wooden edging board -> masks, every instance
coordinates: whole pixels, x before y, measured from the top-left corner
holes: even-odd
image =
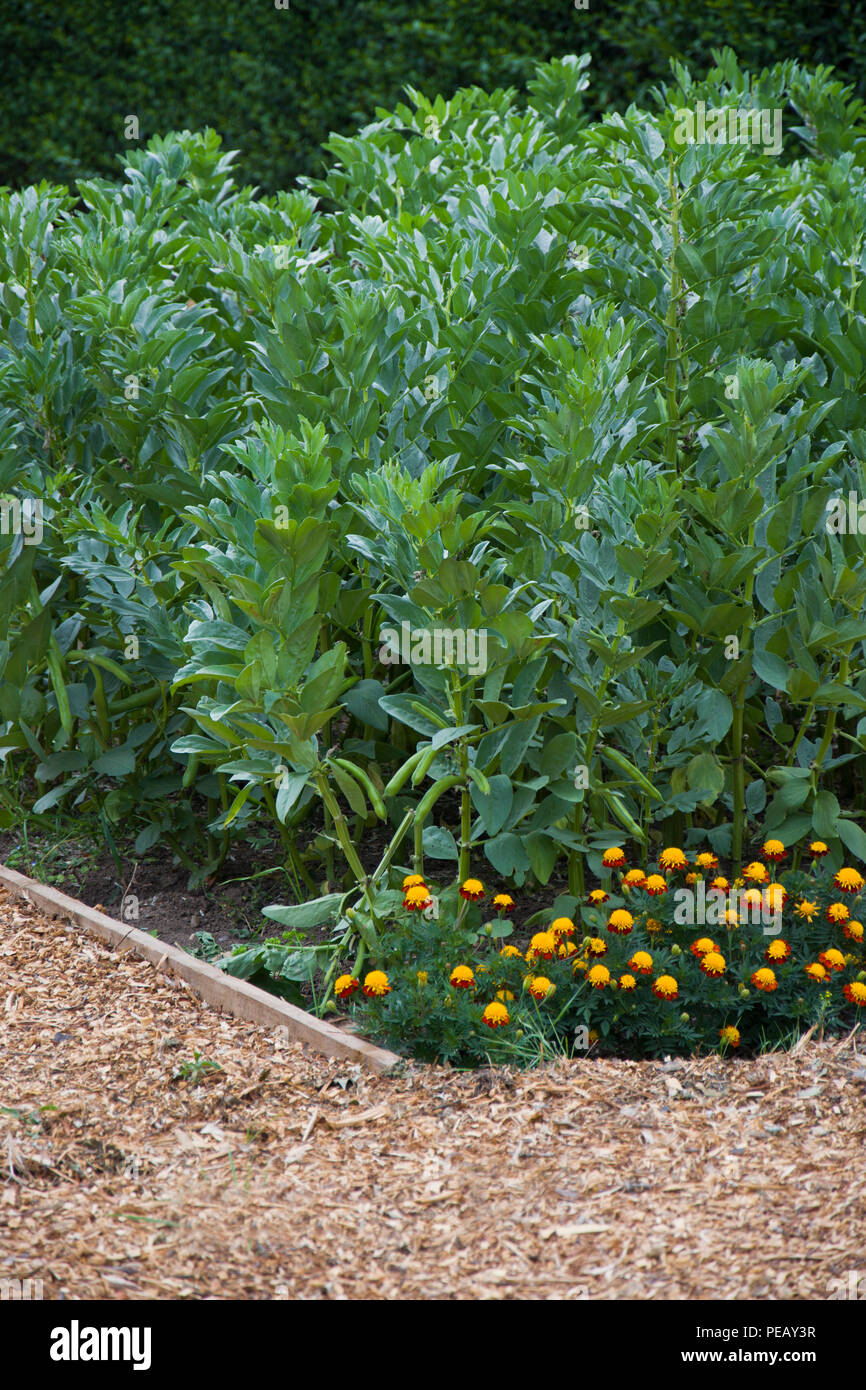
[[[350,1034],[244,981],[231,977],[219,969],[149,935],[0,864],[0,882],[51,915],[67,919],[116,947],[123,947],[148,960],[157,968],[180,976],[208,1005],[224,1009],[236,1017],[262,1025],[284,1029],[287,1035],[330,1057],[351,1060],[379,1074],[387,1073],[403,1062],[398,1055]]]

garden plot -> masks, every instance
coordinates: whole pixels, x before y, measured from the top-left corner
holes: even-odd
[[[146,961],[113,953],[76,927],[54,922],[0,889],[0,941],[5,983],[0,1025],[4,1061],[0,1117],[0,1277],[42,1279],[45,1298],[459,1298],[824,1299],[845,1288],[862,1266],[864,1057],[858,1032],[832,1042],[804,1039],[793,1051],[744,1060],[719,1057],[661,1062],[585,1058],[521,1073],[504,1068],[467,1073],[410,1064],[403,1074],[387,1078],[280,1043],[274,1030],[221,1015]]]

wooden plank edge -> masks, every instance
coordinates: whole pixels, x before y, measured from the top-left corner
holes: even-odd
[[[181,950],[90,907],[53,888],[41,884],[0,863],[0,882],[50,914],[65,918],[116,947],[122,946],[165,970],[169,968],[189,985],[206,1003],[247,1021],[285,1029],[289,1036],[332,1058],[344,1058],[358,1063],[375,1073],[383,1075],[404,1064],[405,1059],[353,1035],[348,1035],[332,1025],[244,981],[231,977],[214,966],[189,955]]]

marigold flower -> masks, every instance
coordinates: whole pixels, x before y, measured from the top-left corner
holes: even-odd
[[[513,1001],[515,997],[511,991],[506,989],[502,989],[496,992],[496,999],[503,1001]]]
[[[632,956],[628,962],[629,968],[643,974],[649,974],[652,969],[652,957],[650,953],[643,951],[636,951]]]
[[[843,993],[847,1000],[858,1007],[862,1007],[866,1006],[866,984],[857,981],[846,984],[843,988]]]
[[[610,847],[604,851],[602,858],[602,863],[604,867],[613,869],[625,867],[626,859],[625,855],[621,847]]]
[[[363,991],[367,996],[371,997],[382,996],[391,991],[391,987],[388,981],[387,975],[381,971],[374,970],[366,975],[364,980]]]
[[[751,973],[751,983],[758,989],[765,992],[771,992],[777,989],[777,982],[775,974],[773,970],[767,967],[763,967]]]
[[[587,970],[588,966],[588,961],[581,956],[577,956],[572,963],[572,969],[574,974],[575,972]]]
[[[417,885],[408,888],[405,892],[403,904],[404,908],[411,910],[422,910],[431,905],[432,899],[426,886],[421,885]]]
[[[687,860],[685,855],[682,850],[676,847],[671,847],[662,850],[658,860],[659,865],[662,870],[666,872],[671,872],[677,870],[681,870],[687,867]]]
[[[810,979],[816,982],[821,983],[827,979],[827,970],[823,965],[817,962],[810,962],[804,968],[805,972]]]
[[[796,915],[811,922],[813,918],[818,912],[818,902],[803,898],[796,905],[794,910]]]
[[[492,905],[497,912],[501,915],[511,909],[514,905],[514,900],[508,893],[496,894],[492,901]]]
[[[809,844],[808,849],[815,859],[825,856],[829,853],[829,849],[826,843],[819,841],[814,841]]]
[[[410,874],[403,879],[402,886],[404,893],[408,888],[421,887],[426,887],[425,880],[422,875],[414,874]]]
[[[709,872],[715,870],[718,866],[719,861],[716,855],[710,852],[701,852],[696,857],[695,863],[701,870]]]
[[[751,882],[760,883],[764,883],[768,881],[769,877],[768,871],[764,865],[758,861],[754,861],[743,868],[743,878]]]
[[[745,890],[742,894],[741,903],[745,909],[754,908],[763,909],[764,901],[763,895],[760,890],[753,888]]]
[[[864,878],[857,870],[849,867],[842,867],[836,874],[833,881],[838,890],[850,893],[859,893],[864,885]]]
[[[783,842],[776,839],[768,839],[765,843],[762,851],[764,858],[777,862],[781,861],[786,855],[786,850]]]
[[[538,1001],[543,1000],[547,995],[552,993],[555,987],[547,977],[541,976],[531,977],[527,986],[528,990],[532,997]]]
[[[724,956],[715,950],[706,954],[700,962],[700,969],[707,975],[711,977],[720,977],[724,972],[726,968],[726,962]]]
[[[646,876],[643,870],[636,868],[630,870],[623,876],[622,883],[623,888],[640,888],[644,886],[646,880]]]
[[[636,978],[631,974],[625,973],[620,976],[618,983],[619,990],[631,991],[635,989],[636,985]]]
[[[693,942],[690,948],[692,954],[699,959],[708,953],[718,951],[718,947],[709,937],[701,937]]]
[[[663,923],[659,920],[653,917],[648,917],[645,924],[647,932],[651,934],[657,933],[663,930]]]
[[[559,957],[568,958],[577,953],[577,948],[574,943],[570,942],[564,942],[559,945],[557,953]]]
[[[598,906],[605,902],[609,899],[609,894],[602,889],[594,889],[588,894],[587,903],[591,906]]]
[[[507,1009],[503,1003],[491,1002],[485,1009],[482,1015],[482,1022],[492,1028],[504,1026],[509,1023],[509,1014]]]
[[[475,975],[473,971],[470,967],[463,965],[456,966],[450,976],[450,984],[455,988],[467,989],[472,987],[475,982]]]
[[[692,886],[701,881],[701,875],[696,872],[689,872],[685,877],[685,882],[687,886]]]
[[[665,1000],[672,1000],[678,998],[678,984],[675,978],[669,975],[665,974],[657,978],[652,987],[653,993],[658,997]]]
[[[551,924],[549,930],[555,937],[569,936],[573,934],[575,930],[575,925],[571,918],[565,917],[557,917]]]
[[[719,1030],[720,1039],[730,1047],[738,1047],[740,1044],[740,1031],[734,1026],[730,1025],[726,1025]]]
[[[827,909],[826,916],[828,921],[835,924],[840,924],[850,919],[850,911],[845,903],[831,903]]]
[[[631,913],[624,909],[616,909],[611,914],[608,923],[608,931],[617,934],[625,935],[630,933],[633,929],[634,923],[634,919]]]
[[[535,933],[531,939],[529,951],[527,953],[527,959],[533,959],[537,957],[547,960],[552,959],[555,953],[557,944],[556,937],[550,932]]]
[[[764,900],[767,907],[771,912],[781,911],[784,907],[788,899],[788,893],[783,884],[773,882],[766,886],[764,890]]]
[[[769,944],[764,954],[767,961],[774,963],[782,963],[788,960],[791,955],[791,947],[789,943],[782,938],[777,938]]]
[[[848,938],[857,942],[862,942],[864,938],[864,929],[863,924],[855,920],[850,920],[843,925],[843,934]]]
[[[723,924],[728,930],[732,930],[740,925],[739,914],[734,908],[729,908],[724,911],[723,918]]]
[[[423,970],[416,971],[416,980],[419,986],[425,986],[428,982],[429,977],[427,971]]]
[[[609,984],[611,976],[609,971],[604,965],[598,964],[594,964],[589,970],[587,974],[587,980],[591,987],[598,989],[602,989]]]
[[[648,893],[653,896],[667,893],[668,889],[667,883],[663,876],[655,874],[647,877],[645,888]]]
[[[459,890],[460,895],[465,899],[472,901],[478,901],[485,896],[482,883],[478,880],[473,878],[468,878],[464,882]]]
[[[709,886],[709,891],[718,891],[726,893],[730,890],[730,882],[725,876],[716,876],[711,882]]]
[[[824,951],[819,954],[819,961],[827,968],[834,971],[842,971],[845,967],[845,957],[840,951],[834,948],[831,948]]]
[[[499,953],[501,957],[508,958],[522,958],[522,954],[518,948],[510,943],[501,948]]]
[[[586,949],[589,955],[595,957],[599,957],[607,953],[608,947],[605,939],[593,937],[589,939]]]
[[[342,999],[348,997],[360,987],[360,983],[358,979],[349,974],[342,974],[337,979],[334,986],[334,991],[338,998]]]

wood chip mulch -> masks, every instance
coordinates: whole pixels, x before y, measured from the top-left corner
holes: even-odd
[[[115,954],[76,927],[53,921],[0,888],[0,1279],[41,1279],[47,1299],[827,1299],[839,1281],[864,1271],[864,1164],[866,1061],[862,1030],[843,1040],[801,1042],[796,1052],[760,1058],[646,1062],[607,1059],[558,1062],[530,1072],[484,1071],[467,1074],[410,1064],[397,1078],[377,1078],[206,1007],[187,987],[130,954]],[[220,1065],[199,1081],[172,1077],[196,1052]]]

